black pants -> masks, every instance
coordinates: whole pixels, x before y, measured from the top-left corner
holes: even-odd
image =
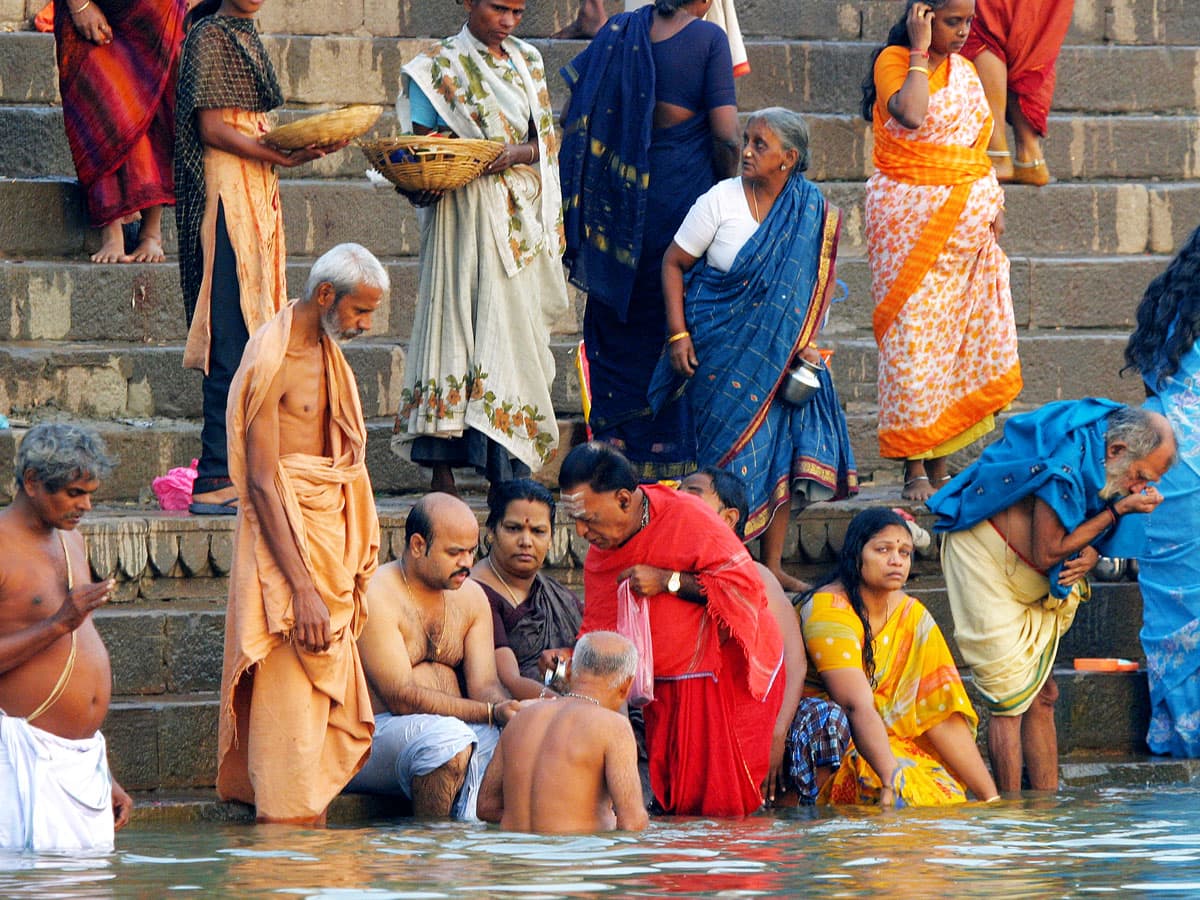
[[[240,305],[240,286],[237,278],[236,259],[227,231],[223,207],[218,205],[210,309],[211,340],[208,375],[203,379],[203,425],[201,435],[202,449],[193,493],[205,493],[229,485],[226,421],[226,412],[229,390],[249,336]]]

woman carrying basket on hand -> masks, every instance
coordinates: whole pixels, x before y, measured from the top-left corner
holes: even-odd
[[[504,149],[479,178],[453,191],[407,194],[420,211],[421,242],[418,304],[405,369],[405,382],[392,440],[393,452],[433,469],[432,489],[455,492],[453,467],[472,466],[492,483],[526,475],[541,468],[557,447],[558,435],[550,394],[555,369],[549,341],[549,324],[569,307],[560,261],[562,216],[553,115],[541,56],[535,48],[511,35],[524,12],[525,0],[465,0],[468,22],[458,34],[442,40],[404,66],[397,110],[401,123],[411,119],[415,133],[448,132],[458,137],[503,142]]]

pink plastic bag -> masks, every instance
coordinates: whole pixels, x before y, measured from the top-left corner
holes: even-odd
[[[653,651],[649,617],[648,600],[635,594],[630,586],[630,582],[627,578],[617,586],[617,631],[636,645],[638,661],[628,700],[630,707],[640,707],[654,701],[654,674]]]
[[[187,510],[192,500],[193,483],[197,476],[198,459],[193,459],[189,467],[173,467],[166,475],[155,478],[152,483],[152,488],[162,510]]]

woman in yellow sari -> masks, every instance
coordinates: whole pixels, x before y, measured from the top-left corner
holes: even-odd
[[[873,326],[880,353],[878,381],[879,441],[883,457],[905,459],[904,498],[924,501],[948,480],[945,457],[993,429],[993,415],[1017,397],[1022,385],[1009,279],[1009,261],[996,242],[1004,227],[1004,197],[985,151],[994,126],[984,91],[972,64],[958,54],[970,32],[975,0],[909,0],[906,16],[893,28],[864,85],[863,115],[873,123],[875,173],[868,182],[865,201],[865,229],[875,305]]]
[[[837,567],[837,580],[816,590],[799,611],[809,660],[805,696],[827,697],[845,708],[854,744],[821,790],[817,803],[930,806],[966,802],[968,789],[976,799],[991,801],[999,795],[975,743],[977,718],[940,630],[922,604],[904,592],[913,554],[912,536],[902,517],[890,510],[876,507],[859,513],[849,525]]]

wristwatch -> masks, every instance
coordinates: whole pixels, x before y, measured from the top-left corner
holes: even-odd
[[[677,594],[681,586],[681,577],[682,573],[679,571],[673,571],[668,579],[666,586],[668,591],[672,594]]]

